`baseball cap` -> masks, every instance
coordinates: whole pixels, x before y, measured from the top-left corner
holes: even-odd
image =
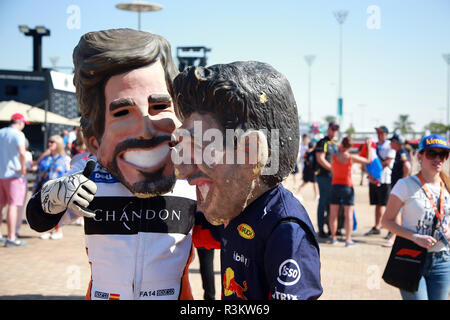
[[[382,131],[387,134],[389,133],[389,131],[387,127],[385,126],[379,126],[381,127],[376,127],[375,130],[378,131]]]
[[[337,122],[333,121],[331,121],[330,123],[329,121],[328,128],[334,127],[338,129],[339,129],[339,124]]]
[[[390,138],[392,139],[388,139],[392,142],[396,142],[400,144],[404,144],[406,143],[406,139],[403,136],[395,134]]]
[[[447,140],[443,137],[437,134],[431,134],[433,135],[429,135],[422,138],[419,144],[418,151],[419,153],[427,149],[434,148],[439,148],[447,150],[450,150],[449,144]]]
[[[26,121],[24,115],[20,113],[16,113],[12,115],[11,120],[12,121],[20,120],[21,121],[26,122],[24,123],[29,124],[29,121]]]

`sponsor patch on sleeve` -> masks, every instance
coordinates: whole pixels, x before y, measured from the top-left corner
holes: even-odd
[[[286,260],[280,264],[278,274],[277,281],[281,284],[285,286],[290,286],[296,284],[300,279],[301,275],[301,271],[299,266],[297,262],[293,259],[288,259]]]

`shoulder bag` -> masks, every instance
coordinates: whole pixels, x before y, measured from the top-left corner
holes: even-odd
[[[424,268],[427,253],[427,249],[422,247],[411,241],[397,235],[395,241],[382,277],[385,282],[400,289],[411,292],[416,292],[418,289],[419,282],[422,276]],[[443,200],[443,189],[444,187],[441,180],[440,208],[438,209],[434,202],[434,201],[426,188],[421,175],[418,176],[421,181],[420,186],[430,200],[436,212],[436,215],[433,221],[432,233],[433,235],[438,219],[441,220],[442,211],[444,210]],[[415,177],[412,177],[415,182],[419,184]]]

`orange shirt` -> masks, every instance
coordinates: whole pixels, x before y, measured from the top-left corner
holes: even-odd
[[[337,160],[337,158],[336,153],[333,157],[331,165],[332,167],[332,180],[331,184],[334,185],[346,185],[351,187],[353,186],[352,181],[351,173],[352,165],[351,156],[350,154],[347,163],[342,163]]]

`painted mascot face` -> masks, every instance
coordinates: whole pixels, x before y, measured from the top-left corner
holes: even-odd
[[[104,92],[105,96],[105,130],[100,142],[93,143],[97,158],[104,168],[121,182],[138,197],[149,197],[165,193],[171,190],[175,184],[174,168],[170,158],[170,152],[169,145],[172,133],[181,124],[175,114],[173,104],[167,89],[162,64],[158,61],[150,65],[113,76],[106,83]]]
[[[185,160],[181,163],[175,160],[176,175],[180,179],[187,179],[188,183],[196,186],[197,196],[197,210],[203,212],[207,220],[214,225],[227,223],[241,212],[246,207],[252,188],[252,182],[255,178],[253,169],[255,165],[249,164],[247,158],[240,164],[236,161],[229,162],[225,153],[226,145],[223,139],[224,129],[210,113],[202,114],[195,112],[184,120],[181,129],[176,133],[178,142],[177,149]],[[239,153],[238,149],[232,149],[233,159]],[[200,125],[202,130],[198,136],[195,127]],[[182,130],[191,134],[180,136],[178,132]],[[205,138],[210,133],[214,134],[214,139]],[[188,158],[184,153],[189,150]]]

